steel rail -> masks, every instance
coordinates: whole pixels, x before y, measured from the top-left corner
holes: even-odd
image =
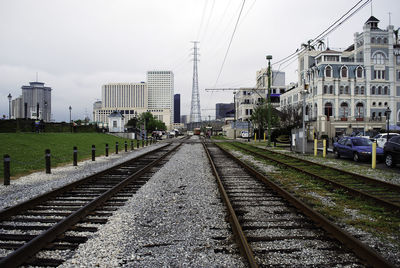
[[[213,143],[219,148],[240,165],[261,181],[263,182],[277,192],[295,207],[301,211],[322,228],[354,252],[358,257],[374,267],[396,267],[390,263],[380,255],[373,249],[369,247],[335,224],[317,212],[307,205],[260,173],[250,166],[243,162],[216,143]]]
[[[132,174],[112,188],[107,191],[78,210],[41,234],[28,242],[7,256],[0,260],[0,267],[16,267],[22,264],[27,260],[60,235],[69,229],[75,224],[82,220],[90,213],[122,189],[134,179],[139,176],[143,175],[145,173],[174,151],[181,146],[182,142],[164,154],[160,157],[133,174]]]
[[[50,192],[43,194],[31,199],[25,201],[12,207],[6,208],[0,211],[0,221],[3,221],[14,215],[15,213],[19,213],[22,211],[27,210],[42,202],[59,195],[64,192],[72,189],[77,187],[77,186],[93,179],[96,177],[101,176],[106,174],[110,171],[117,168],[124,166],[126,163],[134,161],[139,160],[143,157],[154,153],[167,147],[171,144],[169,143],[163,146],[162,146],[131,159],[112,167],[106,169],[79,180],[61,187]]]
[[[259,267],[254,257],[254,253],[249,244],[240,224],[236,214],[230,201],[222,182],[215,165],[212,159],[208,149],[204,141],[202,143],[212,169],[212,171],[217,181],[219,191],[220,191],[223,200],[228,209],[232,224],[232,228],[234,232],[237,236],[239,241],[239,245],[242,252],[248,261],[249,265],[254,268]]]
[[[372,200],[386,208],[396,211],[400,211],[400,205],[392,202],[359,190],[350,187],[343,184],[324,177],[315,173],[311,172],[289,164],[279,160],[272,157],[267,156],[258,152],[245,148],[236,144],[232,143],[233,146],[240,149],[253,154],[264,159],[270,160],[282,165],[286,166],[311,176],[342,189],[344,189],[354,196],[357,196]],[[284,154],[279,154],[281,155],[304,162],[311,165],[314,165],[329,169],[332,169],[336,171],[341,172],[346,175],[354,176],[357,178],[367,178],[369,177],[360,176],[357,174],[345,171],[316,163],[291,156]],[[394,185],[395,190],[400,189],[398,185],[396,185],[384,182],[380,185],[387,187]],[[369,178],[368,182],[374,183],[375,185],[379,185],[381,181]],[[276,153],[272,151],[268,152]]]

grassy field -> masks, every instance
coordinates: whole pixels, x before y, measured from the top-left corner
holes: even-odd
[[[124,151],[124,141],[128,141],[128,149],[130,149],[130,140],[125,139],[105,134],[97,133],[7,133],[0,133],[0,149],[2,160],[5,153],[11,156],[11,177],[18,176],[30,173],[37,170],[41,170],[45,168],[44,153],[46,148],[51,150],[51,166],[54,167],[61,164],[72,163],[73,153],[73,147],[77,145],[78,151],[78,161],[84,159],[91,158],[91,146],[96,145],[96,156],[105,155],[105,145],[109,144],[109,154],[114,153],[116,142],[119,142],[119,152]],[[0,179],[4,177],[3,162],[0,165]],[[135,150],[137,145],[134,140]]]

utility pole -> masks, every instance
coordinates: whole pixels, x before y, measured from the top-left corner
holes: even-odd
[[[272,55],[267,55],[266,58],[268,61],[268,68],[267,72],[268,80],[268,99],[267,103],[268,107],[268,139],[267,146],[270,147],[271,145],[271,117],[272,119],[271,112],[271,69],[270,60],[272,59]]]
[[[306,112],[306,96],[308,93],[308,86],[305,82],[305,79],[304,82],[304,89],[301,95],[302,95],[303,100],[302,101],[302,106],[303,116],[302,125],[303,131],[302,129],[303,134],[302,143],[302,153],[305,154],[306,140],[305,120]]]
[[[236,103],[236,92],[234,92],[234,140],[236,140],[236,122],[237,118]]]

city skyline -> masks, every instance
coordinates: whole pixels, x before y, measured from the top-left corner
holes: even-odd
[[[87,115],[91,116],[93,103],[101,97],[101,86],[108,83],[128,83],[146,81],[146,70],[172,70],[175,75],[175,94],[181,94],[181,114],[187,116],[190,112],[192,73],[191,50],[191,40],[200,40],[199,85],[202,113],[204,117],[215,116],[215,103],[229,103],[233,101],[232,92],[205,92],[204,88],[251,87],[256,84],[256,71],[266,67],[265,55],[273,55],[272,64],[292,53],[304,43],[318,35],[359,1],[337,1],[327,9],[322,1],[310,1],[294,2],[289,9],[285,3],[269,3],[258,1],[247,1],[220,77],[216,83],[217,78],[239,11],[243,1],[151,1],[144,3],[137,1],[117,1],[112,3],[105,1],[61,1],[57,3],[50,1],[3,1],[0,5],[0,28],[2,33],[0,45],[0,97],[0,114],[8,115],[8,101],[7,96],[10,92],[14,99],[20,95],[22,85],[35,81],[38,71],[38,80],[53,88],[52,97],[52,114],[55,121],[69,121],[68,106],[72,106],[72,119],[82,119]],[[354,32],[362,32],[362,26],[371,14],[371,8],[369,4],[324,40],[332,49],[345,48],[351,44]],[[391,12],[391,23],[397,29],[400,25],[400,14],[395,13],[400,7],[400,2],[393,0],[373,2],[372,14],[380,20],[380,26],[385,29],[389,23],[389,12]],[[286,74],[286,83],[297,82],[296,66],[295,62],[283,70]]]

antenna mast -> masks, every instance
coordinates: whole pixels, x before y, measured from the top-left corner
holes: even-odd
[[[190,122],[201,122],[200,97],[199,95],[198,82],[198,70],[197,66],[198,58],[198,50],[197,45],[200,41],[191,41],[194,45],[193,60],[193,72],[192,93],[191,107],[190,118]]]

